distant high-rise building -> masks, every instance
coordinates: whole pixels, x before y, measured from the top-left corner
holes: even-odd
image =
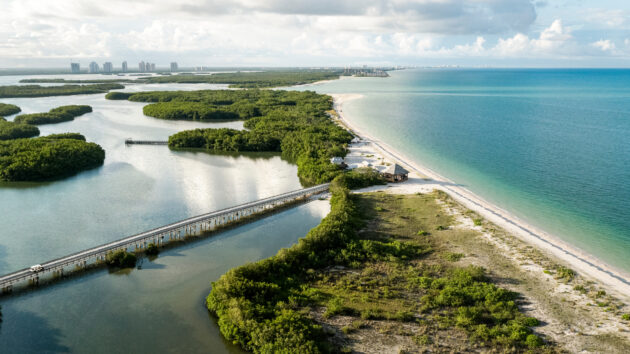
[[[122,72],[127,72],[128,70],[128,66],[126,61],[123,61],[122,64]]]
[[[71,63],[71,72],[74,73],[80,73],[80,64],[78,63]]]
[[[111,73],[113,70],[113,66],[111,62],[105,62],[103,65],[103,72],[106,73]]]
[[[171,62],[170,64],[170,68],[171,72],[176,72],[178,70],[178,66],[177,62]]]
[[[146,66],[144,61],[141,61],[139,64],[139,71],[141,72],[145,72],[146,70]]]
[[[153,73],[156,69],[156,65],[155,63],[151,63],[150,65],[150,69]]]
[[[99,71],[99,65],[95,62],[91,62],[89,65],[89,73],[98,73]]]

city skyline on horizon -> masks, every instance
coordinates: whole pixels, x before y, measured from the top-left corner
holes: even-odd
[[[300,67],[369,65],[374,66],[423,66],[454,65],[472,67],[629,67],[630,61],[630,4],[617,0],[548,1],[544,0],[375,0],[362,1],[350,0],[312,2],[290,2],[286,0],[231,0],[218,4],[214,1],[175,0],[159,4],[150,1],[116,0],[103,4],[82,0],[62,0],[51,2],[40,0],[9,0],[0,18],[0,68],[65,67],[71,61],[115,62],[124,57],[131,63],[148,58],[167,67],[175,55],[182,67],[206,66],[227,67]]]

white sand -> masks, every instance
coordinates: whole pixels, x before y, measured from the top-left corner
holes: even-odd
[[[425,193],[437,189],[443,190],[459,203],[529,244],[539,249],[558,260],[581,275],[596,281],[605,288],[608,293],[615,295],[623,301],[630,301],[630,276],[610,266],[590,255],[529,224],[479,197],[468,190],[439,175],[430,169],[407,157],[392,148],[385,143],[366,134],[350,121],[343,111],[343,103],[353,99],[360,99],[363,95],[351,94],[330,94],[334,99],[336,110],[339,116],[339,123],[345,126],[363,141],[352,144],[346,161],[350,166],[367,161],[377,168],[381,168],[381,163],[385,164],[395,162],[409,170],[409,180],[403,183],[391,184],[386,187],[380,186],[369,188],[365,190],[381,190],[385,187],[389,193],[405,194],[421,192]]]

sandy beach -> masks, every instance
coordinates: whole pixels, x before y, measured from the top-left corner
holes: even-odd
[[[361,140],[350,145],[350,152],[346,160],[349,165],[369,163],[376,168],[395,162],[409,170],[409,181],[398,184],[391,184],[386,188],[388,192],[401,194],[422,192],[423,193],[438,189],[448,193],[452,198],[465,207],[475,212],[490,222],[502,228],[526,243],[535,247],[586,279],[600,284],[609,294],[613,294],[618,298],[626,303],[630,302],[630,276],[608,265],[592,256],[525,222],[460,186],[438,174],[420,163],[402,154],[383,142],[365,133],[344,114],[343,109],[344,102],[362,98],[360,94],[330,94],[334,99],[336,112],[340,123],[353,132]],[[384,187],[374,187],[367,190],[378,190]]]

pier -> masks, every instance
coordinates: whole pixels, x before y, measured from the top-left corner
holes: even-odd
[[[66,273],[104,264],[108,252],[121,250],[133,252],[141,252],[151,243],[157,246],[163,246],[169,242],[182,241],[188,237],[197,236],[259,214],[263,214],[272,210],[310,197],[328,191],[329,183],[286,193],[205,214],[190,218],[98,246],[39,264],[36,270],[29,268],[22,269],[12,273],[0,276],[0,290],[2,294],[13,292],[14,287],[21,285],[29,285],[38,286],[42,277],[52,275],[52,279],[62,277]]]

